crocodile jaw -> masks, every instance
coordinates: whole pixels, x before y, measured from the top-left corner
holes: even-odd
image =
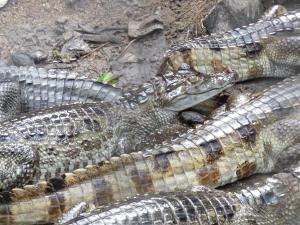
[[[230,84],[221,88],[214,89],[201,93],[187,94],[181,95],[175,98],[167,104],[164,108],[168,109],[166,110],[177,111],[181,111],[187,109],[196,105],[210,98],[219,94],[223,91],[233,85]]]

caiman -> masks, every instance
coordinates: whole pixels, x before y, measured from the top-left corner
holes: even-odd
[[[212,97],[237,82],[260,77],[286,77],[296,74],[300,68],[299,60],[300,52],[299,37],[300,23],[300,10],[281,13],[277,18],[275,10],[269,13],[255,24],[235,29],[224,33],[214,34],[193,39],[176,45],[167,50],[161,64],[161,70],[154,79],[162,84],[163,91],[158,93],[155,101],[159,101],[162,106],[174,111],[180,111]],[[7,116],[10,105],[13,114],[17,106],[23,108],[25,112],[47,106],[60,105],[64,102],[66,103],[80,100],[84,102],[88,99],[104,99],[106,95],[108,100],[117,96],[109,96],[109,94],[120,96],[119,91],[113,92],[106,87],[98,93],[100,84],[80,79],[78,81],[66,72],[49,71],[32,68],[0,67],[1,80],[14,83],[12,87],[5,85],[0,88],[1,111]],[[132,92],[134,96],[139,95],[140,100],[144,100],[144,87],[143,85]],[[13,93],[11,95],[7,94],[8,89]],[[21,98],[13,97],[15,95]]]
[[[171,91],[165,100],[164,106],[170,109],[182,110],[188,107],[194,106],[196,102],[201,102],[207,98],[219,93],[229,86],[238,82],[263,77],[287,77],[300,72],[300,63],[299,59],[300,51],[300,10],[296,10],[285,13],[281,12],[282,15],[277,17],[275,11],[269,12],[260,20],[257,23],[222,33],[213,34],[196,38],[173,46],[167,50],[161,64],[160,74],[169,87],[178,86],[182,94],[173,99],[172,95],[178,90]],[[194,88],[186,88],[180,84],[180,79],[188,75],[191,83],[195,80]],[[218,78],[223,73],[223,79],[228,78],[224,85],[222,82],[216,83],[216,73]]]
[[[73,173],[66,173],[60,177],[53,178],[48,181],[41,181],[34,185],[26,185],[23,189],[15,188],[6,192],[1,192],[0,217],[0,224],[22,224],[54,222],[78,203],[84,202],[98,206],[104,206],[110,203],[140,194],[187,190],[193,186],[204,185],[212,188],[227,184],[255,173],[271,172],[278,159],[279,154],[289,147],[298,144],[300,140],[300,76],[295,76],[284,81],[266,91],[260,96],[237,108],[219,115],[203,124],[198,126],[177,138],[144,152],[136,152],[129,154],[124,154],[119,157],[112,157],[109,161],[102,162],[97,165],[75,170]],[[19,144],[20,150],[23,144]]]
[[[137,88],[129,88],[121,91],[92,80],[86,80],[79,77],[71,78],[71,74],[61,72],[50,76],[44,69],[10,67],[12,68],[0,68],[3,75],[2,89],[2,108],[11,109],[18,105],[19,101],[11,101],[18,98],[21,102],[21,112],[29,112],[13,119],[2,122],[0,128],[0,186],[0,190],[7,190],[13,187],[18,187],[41,180],[48,179],[87,165],[92,165],[116,155],[133,152],[153,145],[151,135],[163,127],[163,132],[174,134],[185,128],[178,124],[177,116],[178,111],[164,108],[160,99],[174,89],[169,87],[166,90],[166,82],[157,77]],[[11,110],[3,110],[2,118],[7,119],[7,115],[11,115]],[[93,101],[92,103],[65,105],[71,103]],[[21,95],[8,95],[13,92],[17,93],[21,90]],[[94,102],[100,100],[111,100],[111,102]],[[38,111],[34,110],[47,107],[51,108]],[[222,81],[222,77],[217,82]]]
[[[146,99],[154,93],[152,87],[145,86],[145,94],[142,101],[139,97],[140,102],[128,100],[122,100],[118,104],[114,103],[105,102],[65,105],[55,108],[46,109],[29,113],[1,123],[0,130],[0,186],[1,190],[24,185],[29,183],[51,178],[76,169],[95,164],[110,158],[112,156],[139,150],[147,145],[152,146],[151,140],[151,133],[164,127],[163,132],[171,131],[175,133],[184,126],[180,126],[176,118],[177,112],[171,111],[158,107],[158,104]]]
[[[65,225],[138,225],[144,224],[151,225],[181,225],[185,224],[202,225],[248,225],[252,224],[261,225],[300,225],[300,166],[292,171],[279,173],[268,178],[262,183],[258,184],[256,183],[243,190],[234,193],[211,189],[202,186],[193,188],[192,191],[152,194],[138,197],[107,207],[103,207],[84,214],[64,224]]]
[[[87,79],[79,74],[63,70],[56,70],[52,69],[48,70],[42,68],[6,66],[7,67],[0,67],[0,121],[1,121],[11,118],[17,114],[29,112],[40,109],[74,103],[80,103],[99,101],[117,101],[121,95],[121,90],[105,84],[91,79]]]
[[[149,131],[168,123],[175,117],[177,111],[202,101],[220,92],[236,82],[253,78],[242,76],[237,76],[237,71],[233,70],[218,73],[208,74],[194,73],[185,62],[176,72],[171,81],[165,77],[170,77],[168,73],[160,77],[156,77],[153,82],[147,83],[135,90],[130,90],[131,94],[125,94],[125,100],[122,101],[123,105],[132,108],[139,104],[147,102],[146,110],[150,106],[151,112],[145,113],[144,109],[135,114],[130,111],[123,114],[122,110],[110,106],[104,107],[100,104],[93,109],[92,105],[66,107],[57,112],[49,110],[50,116],[44,111],[35,113],[32,117],[18,119],[12,124],[4,124],[2,132],[2,157],[4,162],[1,166],[4,170],[1,189],[37,180],[44,178],[48,179],[56,175],[90,164],[94,164],[103,159],[103,155],[108,153],[108,157],[118,149],[118,153],[136,151],[134,147]],[[45,92],[42,96],[49,96],[44,98],[40,95],[46,88],[40,88],[45,82],[33,82],[25,81],[24,91],[30,90],[25,97],[25,104],[26,111],[54,104],[62,103],[61,99],[82,99],[87,100],[91,97],[97,96],[99,89],[93,90],[91,94],[87,94],[83,79],[79,82],[82,86],[72,85],[77,90],[71,93],[68,86],[59,85],[52,90],[56,91]],[[269,32],[273,23],[275,32],[270,32],[267,37],[263,36],[258,41],[272,40],[276,39],[276,44],[281,43],[285,46],[287,40],[294,40],[299,24],[299,12],[291,12],[286,16],[278,18],[272,18],[266,22]],[[111,119],[113,113],[106,113],[110,111],[121,113],[123,124],[114,126]],[[297,64],[290,64],[291,60],[287,58],[277,58],[282,65],[287,65],[293,71],[297,70]],[[23,74],[7,72],[8,82],[12,81],[8,78],[13,74],[21,82],[19,76]],[[290,55],[297,55],[299,52],[297,46]],[[102,152],[99,147],[100,141],[102,149],[109,146],[109,150]],[[242,59],[242,63],[251,59],[253,55]],[[53,89],[52,82],[46,82],[49,87],[49,91]],[[90,115],[102,118],[96,122]],[[41,116],[45,119],[42,126],[36,124],[41,123]],[[139,127],[142,132],[127,132],[131,130],[137,131]],[[124,137],[116,134],[130,133]],[[78,133],[80,129],[85,131],[80,133],[78,143]],[[263,28],[257,30],[258,37]],[[235,47],[231,45],[227,45],[229,50]],[[80,151],[82,147],[91,151]],[[287,73],[279,76],[283,77],[291,74]],[[87,86],[91,87],[91,82],[86,82]],[[69,108],[74,108],[75,112],[70,112]],[[96,138],[91,133],[95,135],[95,131],[102,131],[97,133]],[[110,144],[102,144],[108,139]],[[237,44],[235,48],[239,49],[241,46]],[[152,95],[149,101],[149,90]],[[251,35],[256,35],[253,29]],[[53,80],[59,80],[57,75]],[[108,133],[102,133],[104,128]],[[269,76],[265,73],[260,76]],[[206,80],[207,74],[211,77]],[[13,157],[7,158],[11,153]],[[242,37],[236,37],[238,41]],[[288,41],[291,45],[295,43]],[[62,95],[66,93],[66,98]],[[189,102],[184,101],[189,98]],[[109,119],[105,118],[109,114]],[[57,160],[60,156],[62,160]],[[12,161],[12,166],[8,164]],[[97,153],[93,154],[96,149]],[[282,26],[285,24],[290,26]],[[21,84],[17,82],[17,86]],[[15,143],[11,143],[12,139]]]
[[[21,153],[13,149],[18,148],[16,140],[23,145],[26,141],[28,155],[24,154],[23,162],[25,161],[32,165],[35,160],[36,152],[47,152],[41,159],[42,163],[48,160],[48,164],[61,164],[60,168],[53,170],[47,166],[46,172],[42,168],[37,174],[43,173],[42,177],[50,177],[54,174],[59,174],[63,171],[69,171],[87,164],[92,164],[104,156],[108,158],[112,155],[118,155],[138,150],[134,146],[140,144],[145,136],[164,125],[172,123],[175,119],[178,111],[205,100],[227,88],[235,82],[253,78],[244,74],[244,70],[232,69],[238,64],[250,68],[254,62],[263,64],[264,72],[259,76],[288,76],[298,68],[298,60],[294,60],[300,53],[297,45],[299,22],[299,12],[295,11],[283,16],[260,21],[253,25],[222,34],[223,39],[214,42],[216,35],[198,39],[172,48],[175,51],[168,51],[168,57],[162,67],[169,68],[166,64],[172,62],[173,58],[172,54],[179,55],[183,54],[179,46],[193,46],[191,51],[199,52],[198,57],[202,54],[198,51],[208,52],[217,57],[224,56],[224,63],[231,68],[226,71],[215,71],[211,74],[206,70],[207,74],[191,71],[187,63],[183,63],[170,78],[167,72],[170,69],[165,69],[166,74],[159,76],[137,88],[126,90],[121,94],[99,83],[80,79],[70,79],[70,75],[63,72],[48,76],[46,70],[31,68],[1,68],[0,73],[6,81],[15,83],[18,88],[13,90],[22,90],[20,99],[22,108],[26,108],[26,111],[73,102],[83,102],[96,99],[111,99],[115,97],[121,102],[121,107],[101,104],[90,110],[91,105],[66,107],[59,110],[42,111],[17,119],[11,123],[5,123],[2,127],[2,143],[1,151],[4,158],[8,151],[14,156]],[[76,158],[78,152],[75,147],[74,160],[65,154],[66,145],[73,149],[69,143],[73,141],[74,131],[76,138],[81,127],[87,132],[78,136],[84,136],[89,138],[83,138],[84,144],[80,141],[87,149],[95,148],[89,144],[95,142],[94,136],[89,134],[97,130],[98,142],[109,140],[108,149],[96,157],[89,152],[80,152],[84,155],[80,159]],[[27,179],[26,169],[13,166],[7,168],[7,164],[4,164],[3,180],[0,188],[5,188],[16,185],[11,176],[22,177],[18,184],[23,184],[23,180],[30,180],[32,175]],[[276,44],[273,48],[269,49],[270,46],[257,54],[246,54],[251,46],[262,46],[266,42]],[[14,95],[9,95],[4,91],[6,97],[2,98],[3,108],[8,108]],[[61,153],[56,153],[67,160],[63,162],[58,162],[51,152],[57,152],[62,145]],[[270,66],[271,62],[286,68],[286,73],[279,74],[276,66]],[[204,61],[209,63],[204,68],[210,68],[211,64],[207,61],[198,60],[194,66],[198,65],[202,68]],[[290,50],[288,57],[281,57],[282,49]],[[211,44],[216,43],[221,49],[217,50]],[[94,123],[93,117],[99,119],[99,112],[101,119]],[[187,44],[195,42],[204,44],[192,45]],[[236,52],[241,53],[240,57],[235,57]],[[8,89],[12,86],[1,83]],[[5,110],[5,115],[9,114],[10,110]],[[44,121],[41,126],[41,116]],[[11,174],[15,170],[20,172]],[[71,120],[70,116],[77,117]],[[268,66],[264,67],[267,60]],[[69,112],[71,107],[74,112]],[[240,32],[240,36],[234,35]],[[124,122],[118,123],[119,119]],[[112,122],[116,116],[115,123]],[[70,164],[70,160],[75,162]],[[121,136],[126,133],[125,137]]]

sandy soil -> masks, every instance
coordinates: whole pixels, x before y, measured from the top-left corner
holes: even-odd
[[[172,0],[168,1],[158,0],[91,0],[87,1],[81,0],[10,0],[8,4],[0,10],[0,57],[2,64],[12,64],[11,55],[21,52],[28,55],[34,54],[37,50],[41,50],[47,57],[47,61],[39,62],[37,66],[52,68],[65,68],[78,71],[89,77],[96,77],[107,71],[112,71],[115,77],[119,78],[118,86],[122,86],[128,83],[140,83],[148,79],[156,73],[161,58],[167,46],[194,35],[200,35],[203,31],[200,24],[202,16],[207,15],[215,0]],[[127,28],[128,22],[150,15],[157,15],[161,18],[164,28],[162,32],[158,31],[136,39],[128,37]],[[69,51],[65,51],[66,42],[79,35],[78,30],[92,31],[102,35],[99,40],[95,42],[79,43],[79,47],[85,49],[80,54]],[[116,30],[110,31],[99,31],[112,27]],[[71,48],[74,43],[70,42]]]

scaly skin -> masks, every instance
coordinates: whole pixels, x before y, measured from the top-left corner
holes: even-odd
[[[137,88],[131,88],[122,92],[94,81],[80,78],[68,73],[55,71],[52,75],[45,69],[8,67],[2,67],[0,71],[2,75],[0,86],[0,109],[2,109],[2,119],[8,119],[12,112],[17,112],[16,107],[21,106],[20,112],[33,111],[33,113],[2,123],[0,129],[0,190],[8,190],[14,187],[18,187],[41,180],[49,179],[88,165],[94,165],[98,162],[108,159],[112,156],[118,156],[123,153],[128,153],[150,147],[155,144],[151,135],[162,128],[169,127],[169,124],[174,124],[167,132],[172,131],[167,136],[177,133],[174,127],[178,127],[176,118],[177,112],[166,109],[161,105],[160,97],[173,89],[165,90],[165,82],[158,78]],[[75,102],[87,102],[103,99],[112,101],[116,99],[115,103],[98,103],[79,105],[65,106],[65,104]],[[61,106],[57,108],[39,111],[34,110],[52,106]]]
[[[139,152],[113,157],[108,161],[81,169],[76,170],[72,173],[67,173],[60,178],[52,179],[48,182],[40,182],[35,185],[28,185],[21,189],[16,188],[9,192],[2,192],[2,200],[0,218],[0,224],[20,224],[53,222],[77,204],[81,202],[91,203],[100,206],[140,194],[149,193],[185,190],[198,185],[205,185],[211,187],[217,187],[237,180],[255,173],[267,172],[271,171],[279,156],[285,149],[300,142],[300,126],[299,122],[300,112],[300,77],[294,77],[287,80],[265,92],[259,97],[233,111],[218,116],[213,120],[191,130],[179,138],[150,150],[151,154]]]
[[[43,179],[48,179],[76,169],[108,159],[112,156],[139,150],[147,146],[152,147],[150,134],[169,124],[178,124],[176,118],[177,112],[171,111],[162,107],[159,100],[159,93],[168,93],[160,79],[155,79],[151,82],[145,83],[137,89],[124,90],[120,93],[97,82],[80,78],[70,79],[70,74],[61,73],[50,76],[44,69],[7,67],[0,69],[4,75],[3,80],[9,80],[8,84],[4,82],[0,83],[2,93],[0,101],[13,103],[12,99],[25,101],[29,111],[54,105],[59,107],[38,111],[2,123],[0,127],[0,190],[6,190],[17,187]],[[72,102],[86,102],[103,99],[107,100],[111,99],[112,103],[95,103],[71,105],[63,105]],[[23,94],[20,99],[11,93],[18,93],[20,85]],[[176,134],[175,128],[169,130]],[[21,76],[23,71],[26,77]],[[113,102],[114,96],[118,99]],[[17,100],[13,105],[18,105]],[[14,78],[17,82],[13,83]]]
[[[219,93],[226,88],[230,84],[261,77],[288,77],[300,71],[300,10],[296,10],[279,17],[272,17],[268,15],[263,19],[254,24],[223,33],[196,38],[186,42],[174,46],[167,50],[161,66],[161,75],[166,81],[170,87],[178,86],[182,93],[173,97],[172,95],[180,90],[175,90],[166,97],[164,105],[170,109],[183,109],[195,105],[195,102],[202,102],[206,95],[210,97],[210,92]],[[219,78],[222,73],[223,80],[217,83],[215,80]],[[187,75],[189,79],[185,80]]]
[[[300,68],[299,60],[300,54],[299,36],[300,22],[300,13],[298,9],[276,18],[267,14],[265,19],[261,20],[254,24],[227,32],[198,38],[172,47],[167,51],[161,66],[161,73],[146,84],[154,87],[155,92],[153,101],[157,102],[163,107],[173,111],[181,111],[206,100],[238,82],[259,77],[286,77],[295,74]],[[96,82],[68,79],[69,75],[64,72],[53,72],[54,78],[49,79],[49,72],[42,69],[7,67],[0,68],[0,73],[6,80],[16,82],[17,87],[15,92],[21,94],[21,112],[48,106],[59,105],[66,103],[99,99],[110,100],[121,95],[118,90],[113,90]],[[6,117],[16,111],[17,104],[6,98],[2,98],[1,92],[7,89],[0,86],[0,112]],[[136,103],[145,102],[149,93],[144,93],[144,85],[132,92],[132,96],[125,97]],[[6,109],[7,105],[11,106],[10,110]]]
[[[47,71],[43,69],[16,67],[1,67],[0,71],[2,83],[0,83],[0,120],[6,119],[18,112],[25,112],[51,106],[59,106],[70,103],[79,102],[86,102],[98,100],[110,100],[119,99],[123,94],[123,105],[129,108],[133,108],[148,101],[154,103],[156,108],[152,111],[160,110],[165,111],[168,115],[170,110],[176,112],[189,107],[207,99],[219,93],[223,90],[232,85],[232,81],[236,82],[253,78],[245,72],[245,68],[259,73],[260,69],[253,69],[253,66],[259,63],[272,62],[273,67],[261,65],[264,69],[262,76],[278,76],[276,72],[284,70],[280,75],[289,76],[299,67],[297,58],[299,54],[298,37],[295,36],[299,27],[299,12],[295,11],[279,18],[261,21],[254,25],[223,34],[200,38],[173,48],[167,52],[165,62],[162,66],[164,74],[154,78],[149,82],[136,89],[130,89],[129,93],[120,91],[91,80],[85,80],[63,71]],[[193,70],[182,67],[183,60],[191,61]],[[183,55],[188,51],[194,52],[188,60]],[[222,64],[221,69],[215,69],[215,60]],[[292,50],[286,57],[280,57],[282,51],[286,52]],[[171,76],[166,72],[171,69],[175,73]],[[271,47],[270,43],[275,44],[274,53]],[[267,42],[269,48],[260,46]],[[280,64],[280,70],[275,66]],[[192,61],[196,57],[200,60]],[[211,55],[212,59],[206,60]],[[149,93],[150,88],[154,91]],[[211,72],[209,68],[214,68]]]
[[[13,187],[21,187],[26,184],[55,177],[67,172],[90,165],[94,165],[111,157],[140,150],[146,146],[151,147],[154,143],[150,134],[154,131],[164,126],[168,127],[168,123],[176,123],[176,113],[164,111],[154,107],[147,110],[143,107],[136,106],[134,110],[123,107],[119,105],[107,103],[88,103],[80,105],[80,104],[61,106],[59,109],[55,108],[36,112],[2,123],[0,130],[0,189],[9,189]]]
[[[10,119],[15,114],[56,106],[59,106],[71,103],[101,101],[117,101],[121,95],[121,91],[108,85],[103,84],[94,80],[84,78],[75,73],[59,70],[47,70],[42,68],[28,67],[22,67],[9,66],[5,67],[0,67],[0,120]]]
[[[67,172],[108,159],[112,156],[118,156],[123,153],[128,153],[150,147],[155,144],[151,135],[162,128],[171,136],[177,132],[174,127],[178,128],[177,112],[166,109],[161,105],[160,98],[173,89],[165,89],[165,83],[159,77],[137,88],[130,88],[130,91],[123,89],[122,96],[114,103],[93,103],[82,105],[63,106],[67,101],[67,96],[73,96],[71,100],[82,102],[103,97],[103,90],[95,87],[96,91],[84,91],[85,84],[92,87],[103,84],[93,81],[77,79],[70,80],[69,75],[59,76],[55,75],[53,79],[42,68],[38,71],[34,68],[28,69],[10,68],[2,68],[7,76],[2,79],[10,80],[8,84],[1,82],[2,87],[13,88],[11,84],[12,80],[17,79],[20,85],[25,85],[22,89],[25,94],[21,99],[30,100],[29,111],[38,108],[45,107],[37,100],[44,99],[49,107],[52,98],[53,105],[62,107],[39,111],[2,123],[0,129],[0,190],[8,190],[14,187],[21,187],[29,183],[35,183],[40,180],[49,179]],[[13,96],[4,91],[4,101],[12,102],[8,97]],[[74,87],[74,93],[69,91],[69,81]],[[26,79],[22,77],[20,71],[25,71]],[[39,76],[45,72],[45,80]],[[81,91],[85,96],[80,98],[81,94],[77,91]],[[168,124],[172,124],[171,128],[166,131],[165,127],[170,128]],[[58,102],[57,97],[63,101]],[[51,86],[56,83],[57,87]],[[41,94],[42,89],[46,92]]]
[[[248,225],[252,224],[261,225],[300,225],[300,166],[291,173],[279,173],[265,180],[264,184],[260,184],[254,183],[246,189],[234,193],[226,192],[200,187],[194,188],[194,191],[182,192],[164,193],[142,196],[132,199],[107,207],[103,207],[84,214],[64,224],[65,225],[125,225],[129,224],[133,225],[148,224],[146,225],[181,224],[206,225],[210,224],[221,225]]]

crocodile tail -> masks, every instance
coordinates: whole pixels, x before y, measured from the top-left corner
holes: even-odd
[[[20,112],[27,112],[31,110],[35,110],[47,107],[60,106],[65,104],[82,102],[81,103],[96,101],[117,101],[121,95],[121,90],[91,79],[86,79],[78,74],[73,72],[58,70],[47,70],[43,68],[27,67],[19,67],[12,66],[8,67],[0,67],[0,82],[11,82],[10,86],[15,88],[10,88],[11,90],[7,86],[0,85],[0,98],[12,107],[10,107],[9,113],[13,115],[18,107]],[[21,93],[18,96],[13,94],[17,91]],[[0,109],[0,113],[5,110],[3,106]],[[8,96],[15,96],[14,99],[6,97]]]
[[[241,210],[234,216],[232,225],[248,225],[245,219],[248,221],[256,221],[257,224],[264,224],[268,225],[277,224],[281,224],[300,225],[300,215],[299,217],[300,203],[300,167],[297,167],[294,171],[276,174],[271,177],[267,178],[263,185],[258,185],[255,182],[255,187],[249,187],[234,194],[241,200]]]

